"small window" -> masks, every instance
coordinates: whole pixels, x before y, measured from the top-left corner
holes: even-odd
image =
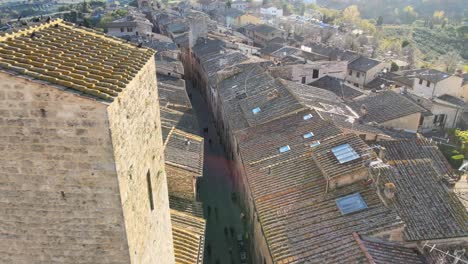
[[[427,81],[427,82],[426,86],[429,87],[430,87],[430,83],[431,85],[430,81]]]
[[[359,84],[358,83],[354,83],[355,88],[356,87],[359,87]]]
[[[257,108],[252,109],[252,113],[254,114],[258,114],[261,110],[260,107],[255,107]]]
[[[318,69],[314,69],[313,72],[313,77],[312,75],[313,79],[315,79],[319,77],[319,70]]]
[[[120,31],[123,32],[126,30],[122,27],[121,29],[120,27]]]
[[[279,148],[279,152],[282,153],[289,151],[290,151],[290,146],[288,145],[284,146],[283,146]]]
[[[423,83],[423,79],[419,79],[419,84],[422,85]]]
[[[312,114],[307,114],[303,116],[303,120],[308,120],[312,118],[313,117]]]
[[[301,83],[304,84],[306,83],[306,77],[302,77]]]
[[[131,27],[127,27],[127,32],[132,32],[133,30],[133,28]]]
[[[320,145],[320,141],[313,141],[310,145],[310,147],[316,147]]]
[[[150,208],[152,212],[154,209],[153,195],[152,191],[152,187],[150,171],[148,169],[147,176],[147,185],[148,193],[148,197],[150,204]]]
[[[360,78],[360,72],[356,72],[356,77],[359,78]]]
[[[355,212],[363,210],[367,208],[367,204],[366,203],[360,194],[361,193],[353,193],[355,194],[348,195],[338,199],[336,199],[336,204],[338,208],[342,215],[346,215]]]
[[[310,132],[303,135],[304,140],[305,139],[308,139],[314,137],[314,133],[312,132]]]
[[[352,70],[349,70],[348,75],[351,76],[352,76]]]

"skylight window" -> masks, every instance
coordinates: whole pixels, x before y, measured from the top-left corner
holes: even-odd
[[[308,120],[312,118],[313,117],[312,114],[308,114],[303,116],[303,120]]]
[[[282,153],[289,151],[290,151],[290,146],[288,145],[284,146],[283,146],[279,148],[279,152]]]
[[[252,113],[254,114],[258,114],[261,110],[260,107],[255,107],[257,108],[252,109]]]
[[[313,141],[310,145],[310,147],[316,147],[320,145],[320,141]]]
[[[305,139],[308,139],[314,137],[314,133],[312,132],[310,132],[303,135],[304,140]]]
[[[360,194],[361,193],[353,193],[355,194],[348,195],[335,200],[336,204],[342,215],[346,215],[355,212],[363,210],[367,208],[367,204],[366,203]]]
[[[341,165],[342,164],[358,159],[360,157],[354,149],[348,144],[343,144],[338,146],[331,149],[332,152]]]

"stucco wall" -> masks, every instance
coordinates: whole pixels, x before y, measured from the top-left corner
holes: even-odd
[[[435,92],[435,96],[440,96],[444,94],[448,94],[457,97],[462,96],[463,93],[462,86],[463,79],[457,76],[451,76],[437,83],[435,89],[434,94]]]
[[[123,210],[128,238],[129,249],[132,263],[174,263],[174,256],[171,227],[166,176],[164,169],[164,161],[160,122],[158,96],[155,71],[155,62],[153,57],[121,93],[108,109],[109,119],[120,189]],[[148,172],[150,176],[154,208],[150,209],[149,187],[147,177]]]
[[[116,175],[107,118],[106,105],[51,86],[0,73],[0,263],[130,263],[123,220],[118,181]]]
[[[141,23],[139,23],[135,26],[117,26],[110,24],[108,27],[108,34],[112,36],[119,36],[117,37],[124,36],[132,36],[137,34],[141,36],[145,36],[147,34],[152,32],[152,26],[150,25],[145,24]],[[128,31],[128,28],[131,28],[131,31]],[[123,31],[122,33],[122,29],[123,27]]]
[[[431,112],[433,115],[429,116],[425,116],[423,121],[422,128],[426,131],[432,129],[437,128],[436,124],[434,124],[434,121],[435,115],[445,114],[446,115],[445,120],[445,128],[455,128],[462,113],[462,112],[461,108],[460,110],[455,107],[453,107],[434,102],[432,107]]]
[[[417,130],[419,126],[419,121],[421,114],[419,113],[415,113],[410,115],[396,119],[392,120],[382,123],[382,125],[393,128],[398,129],[405,129],[413,131],[417,131]]]

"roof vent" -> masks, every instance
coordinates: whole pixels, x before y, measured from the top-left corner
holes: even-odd
[[[257,108],[252,109],[252,112],[254,115],[259,113],[261,111],[260,107],[255,107]]]

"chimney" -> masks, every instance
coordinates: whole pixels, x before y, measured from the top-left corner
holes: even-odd
[[[393,199],[396,191],[396,188],[394,184],[390,182],[388,183],[386,183],[384,187],[384,194],[386,198],[390,200]]]
[[[383,161],[384,161],[386,153],[386,148],[384,147],[380,147],[379,152],[379,158]]]
[[[368,112],[367,106],[363,104],[362,104],[360,109],[361,115],[362,116],[366,116]]]

